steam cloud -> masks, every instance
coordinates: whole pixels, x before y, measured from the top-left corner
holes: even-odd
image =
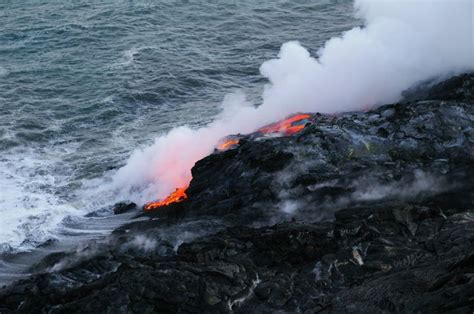
[[[472,0],[399,0],[355,0],[355,13],[365,21],[365,27],[352,29],[335,38],[330,39],[318,52],[317,57],[313,57],[298,42],[289,42],[282,45],[278,59],[270,60],[262,64],[260,71],[271,82],[264,88],[262,105],[257,108],[247,101],[244,95],[229,95],[224,99],[222,113],[216,120],[205,127],[195,130],[185,127],[176,128],[167,134],[157,138],[152,146],[134,152],[126,164],[114,176],[113,187],[134,201],[140,203],[164,197],[176,188],[187,185],[191,178],[190,170],[196,161],[211,153],[219,139],[229,134],[252,132],[260,126],[276,121],[296,112],[317,112],[330,113],[361,109],[370,106],[397,101],[402,91],[423,80],[435,77],[452,75],[474,69],[474,41],[473,37],[474,7]]]

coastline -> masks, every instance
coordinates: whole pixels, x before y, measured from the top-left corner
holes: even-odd
[[[0,311],[115,311],[128,307],[137,312],[158,311],[193,311],[197,310],[250,312],[267,311],[302,311],[309,310],[325,312],[362,311],[418,311],[468,309],[472,305],[472,273],[474,252],[469,244],[474,238],[472,129],[474,113],[474,74],[464,74],[435,85],[412,91],[405,102],[385,105],[365,112],[344,113],[336,116],[314,114],[314,121],[294,136],[262,137],[242,136],[237,147],[221,152],[216,152],[196,163],[186,201],[137,215],[147,220],[128,223],[116,229],[102,241],[92,241],[80,251],[51,254],[31,270],[37,274],[17,282],[0,291]]]

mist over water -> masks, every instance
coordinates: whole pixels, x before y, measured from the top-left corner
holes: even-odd
[[[175,187],[173,182],[156,190],[151,161],[141,170],[134,170],[138,178],[133,187],[121,184],[115,171],[126,164],[133,151],[149,147],[156,138],[172,130],[187,140],[196,140],[194,131],[174,128],[185,125],[194,130],[209,124],[220,114],[225,94],[226,115],[241,110],[243,93],[250,104],[261,103],[263,86],[268,81],[258,72],[261,63],[276,57],[282,43],[296,39],[314,55],[326,40],[362,23],[352,15],[352,3],[344,1],[270,1],[263,3],[244,1],[169,1],[135,3],[123,1],[97,4],[79,3],[29,3],[8,1],[0,3],[0,193],[0,253],[28,251],[47,240],[80,234],[94,228],[113,228],[110,217],[110,207],[114,202],[128,198],[146,200],[145,194],[153,199]],[[169,148],[168,161],[186,166],[192,162],[185,148]],[[198,138],[208,138],[200,154],[206,154],[216,139],[223,135],[203,131]],[[83,218],[86,214],[95,211],[101,213],[95,218]],[[229,125],[229,134],[240,129]],[[142,181],[138,181],[140,173],[146,173]],[[109,185],[113,177],[115,185]]]
[[[191,179],[191,169],[195,162],[212,152],[219,139],[230,134],[251,132],[265,124],[279,120],[292,113],[303,112],[314,112],[333,113],[361,109],[399,100],[404,90],[424,80],[448,76],[474,69],[473,4],[471,0],[439,1],[401,1],[357,0],[354,5],[355,12],[364,22],[364,26],[351,29],[329,40],[313,55],[297,41],[284,43],[277,58],[264,62],[260,68],[261,75],[269,80],[263,92],[261,104],[251,102],[242,94],[228,96],[223,103],[223,110],[215,121],[202,128],[179,127],[156,139],[153,145],[134,152],[125,166],[115,174],[111,187],[131,199],[140,203],[164,197],[178,187],[185,187]]]

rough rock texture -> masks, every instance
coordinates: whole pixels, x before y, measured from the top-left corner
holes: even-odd
[[[148,219],[123,226],[106,240],[94,242],[74,252],[50,255],[32,270],[38,274],[0,290],[0,313],[15,311],[32,313],[107,312],[240,312],[244,313],[289,312],[359,312],[441,312],[472,313],[474,306],[474,75],[463,75],[434,86],[427,86],[409,91],[404,102],[388,105],[363,113],[350,113],[333,116],[315,114],[304,130],[294,136],[268,137],[257,134],[241,136],[237,147],[224,152],[216,152],[196,163],[188,192],[189,200],[141,216]]]
[[[114,205],[113,211],[116,215],[125,213],[129,211],[131,211],[137,208],[137,205],[134,203],[118,203]]]

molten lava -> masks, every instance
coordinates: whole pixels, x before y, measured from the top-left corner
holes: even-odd
[[[265,126],[257,130],[257,133],[264,134],[269,134],[278,133],[284,135],[291,135],[297,133],[302,130],[311,118],[311,114],[297,114],[282,121]],[[182,202],[188,198],[186,191],[189,186],[189,184],[184,187],[177,189],[167,197],[160,201],[150,202],[144,206],[144,211],[149,211],[175,203]],[[239,145],[240,139],[233,136],[225,138],[218,143],[217,148],[220,152],[226,150],[234,146]]]
[[[228,139],[223,142],[217,145],[218,150],[222,151],[226,150],[235,145],[238,145],[239,143],[239,139]]]
[[[177,188],[176,190],[163,200],[149,203],[144,206],[144,210],[146,211],[150,211],[158,208],[161,207],[169,205],[173,203],[178,203],[183,201],[188,198],[186,191],[188,187],[189,186],[186,186],[182,188]]]
[[[305,126],[305,124],[297,124],[303,120],[309,119],[312,116],[308,114],[298,114],[296,115],[276,123],[260,128],[258,132],[266,134],[277,133],[281,133],[285,135],[291,135],[296,133],[302,130]]]

